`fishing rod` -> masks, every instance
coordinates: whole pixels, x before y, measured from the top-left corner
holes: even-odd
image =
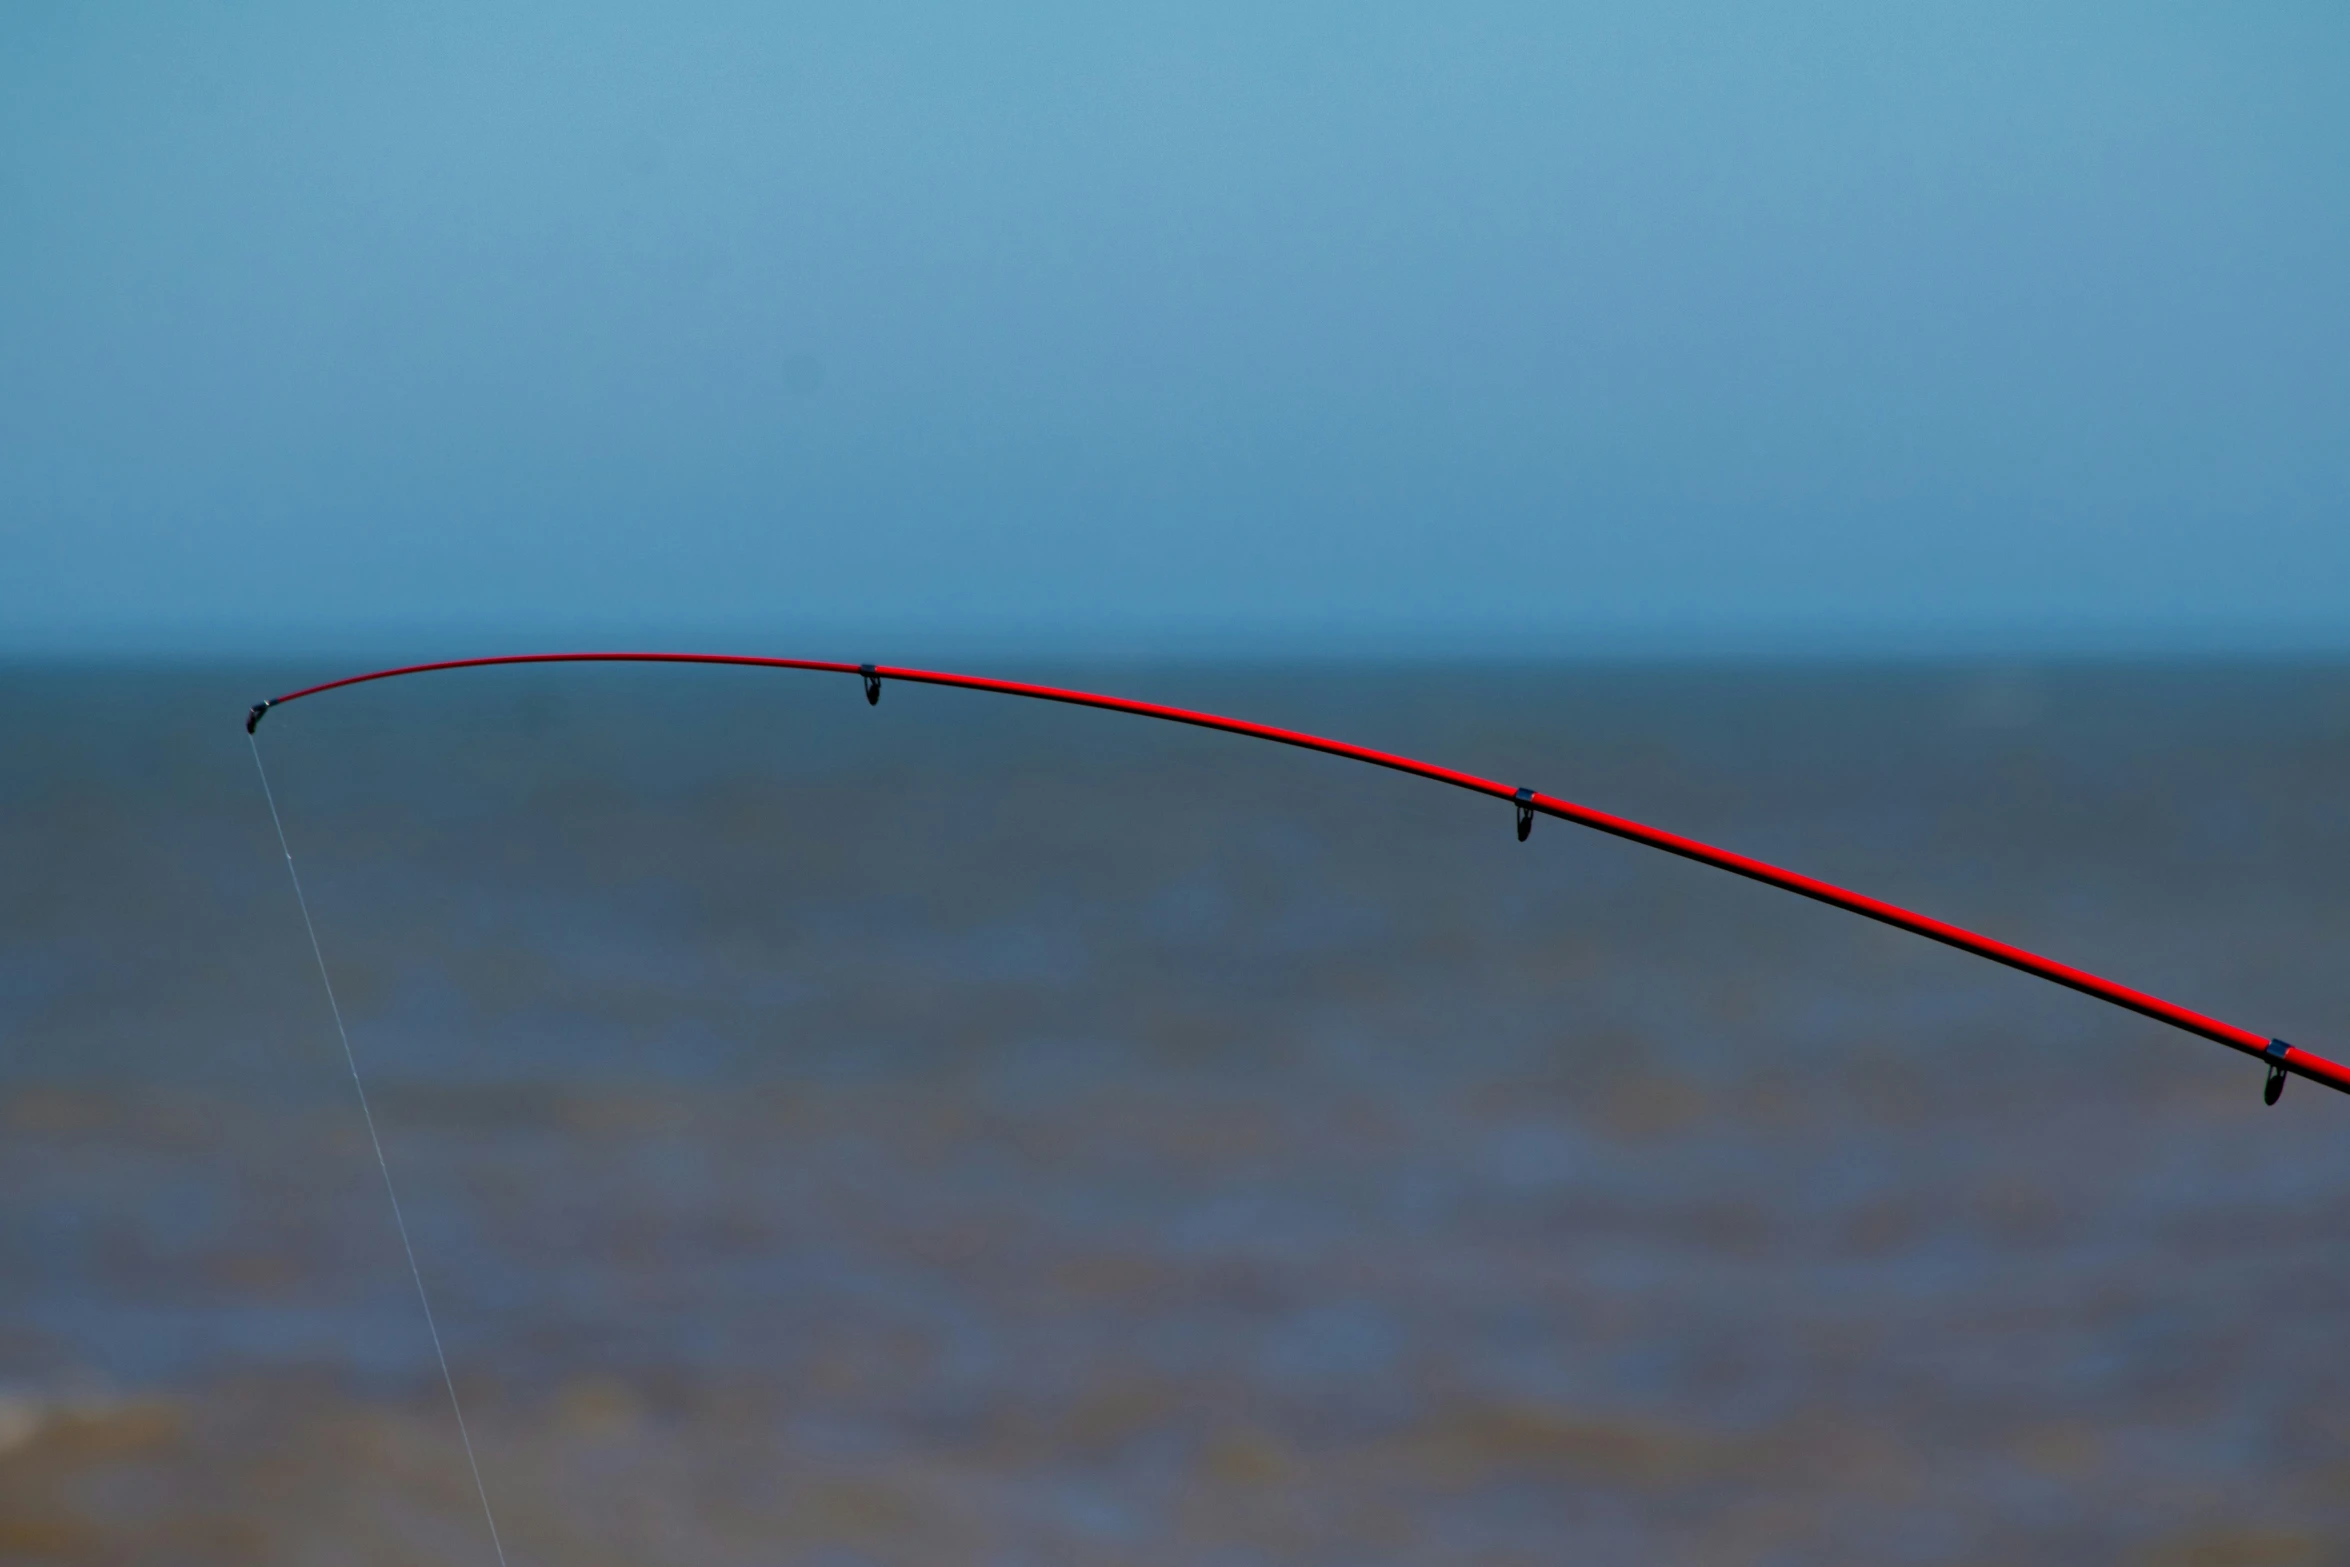
[[[740,655],[649,652],[575,652],[493,656],[386,668],[328,681],[254,703],[245,718],[249,737],[270,710],[305,697],[378,680],[457,669],[544,663],[637,663],[729,665],[858,676],[868,705],[878,705],[884,681],[959,688],[1123,713],[1270,741],[1398,771],[1503,801],[1514,808],[1516,838],[1527,841],[1536,816],[1553,817],[1739,875],[1962,950],[2211,1040],[2267,1064],[2263,1101],[2275,1105],[2290,1074],[2350,1093],[2350,1067],[2278,1039],[2248,1030],[1944,921],[1740,854],[1527,788],[1328,738],[1223,716],[1120,697],[992,678],[912,668]]]

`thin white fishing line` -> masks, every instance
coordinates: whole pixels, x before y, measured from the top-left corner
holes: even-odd
[[[507,1566],[492,1510],[424,1280],[421,1273],[369,1101],[280,816],[255,737],[249,733],[249,742],[307,933],[392,1212],[453,1411],[465,1455],[488,1526],[499,1567]]]

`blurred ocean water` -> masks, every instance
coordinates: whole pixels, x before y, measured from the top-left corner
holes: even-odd
[[[1332,760],[1114,717],[893,685],[870,711],[850,680],[723,671],[513,670],[373,686],[273,714],[260,733],[515,1562],[2317,1562],[2350,1557],[2350,1380],[2334,1342],[2350,1311],[2350,1104],[2303,1082],[2264,1110],[2256,1063],[1912,938],[1548,820],[1518,845],[1507,808]],[[488,1545],[238,722],[246,703],[314,670],[14,667],[0,686],[0,1562],[487,1561]],[[2350,669],[2255,666],[1034,671],[1336,735],[1522,782],[1831,877],[2336,1055],[2350,1039]]]

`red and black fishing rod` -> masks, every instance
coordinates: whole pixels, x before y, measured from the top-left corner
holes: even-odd
[[[249,736],[270,709],[311,695],[372,681],[438,671],[515,664],[595,662],[716,664],[859,675],[868,704],[878,704],[884,680],[962,688],[1113,711],[1267,740],[1400,771],[1510,803],[1514,807],[1517,837],[1524,842],[1537,815],[1554,817],[1740,875],[1933,940],[2055,983],[2211,1040],[2267,1063],[2264,1099],[2274,1105],[2289,1073],[2350,1093],[2350,1068],[2315,1053],[2208,1016],[1952,924],[1774,865],[1536,791],[1328,738],[1201,712],[1107,695],[976,676],[890,666],[719,654],[640,652],[513,654],[379,669],[307,687],[252,705],[245,722]]]

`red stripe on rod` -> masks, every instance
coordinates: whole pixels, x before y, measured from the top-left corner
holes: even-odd
[[[2271,1062],[2295,1074],[2350,1093],[2350,1068],[2297,1046],[2271,1053],[2281,1042],[1952,924],[1733,852],[1545,794],[1533,793],[1525,808],[1724,870],[1904,930],[2044,979]],[[939,671],[739,655],[644,652],[584,652],[494,656],[403,666],[354,675],[297,690],[255,706],[247,720],[250,729],[270,707],[348,686],[411,674],[501,665],[598,662],[714,664],[875,676],[884,679],[976,690],[1131,714],[1271,741],[1396,770],[1503,800],[1515,799],[1515,787],[1479,776],[1328,738],[1201,712],[1107,695]]]

